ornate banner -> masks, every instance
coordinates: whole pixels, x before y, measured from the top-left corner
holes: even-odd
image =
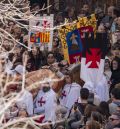
[[[44,15],[39,17],[38,16],[36,17],[31,18],[29,24],[29,46],[32,46],[32,44],[36,44],[40,46],[47,47],[48,47],[49,50],[52,50],[52,46],[53,34],[53,29],[50,28],[53,28],[53,15],[48,16]]]
[[[62,43],[62,46],[64,54],[64,59],[68,61],[71,64],[80,62],[81,56],[82,51],[84,46],[84,40],[85,36],[84,36],[86,32],[95,32],[96,30],[96,18],[94,14],[92,14],[92,15],[88,17],[78,18],[78,21],[76,21],[72,23],[66,25],[62,27],[61,28],[59,31],[60,38]]]

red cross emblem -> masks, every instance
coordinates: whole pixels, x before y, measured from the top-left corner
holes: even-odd
[[[100,49],[98,48],[94,48],[90,49],[91,53],[90,55],[87,51],[86,56],[86,65],[87,63],[92,61],[92,62],[88,68],[98,68],[97,62],[100,63],[101,55],[102,54],[98,52],[100,52]]]
[[[63,97],[66,97],[66,91],[63,91],[62,93],[62,97],[61,97],[63,100]]]
[[[38,102],[39,104],[40,102],[40,106],[43,106],[43,103],[44,105],[46,101],[43,100],[43,98],[42,96]]]
[[[42,24],[42,25],[44,29],[49,28],[50,28],[50,23],[46,20],[44,20]]]

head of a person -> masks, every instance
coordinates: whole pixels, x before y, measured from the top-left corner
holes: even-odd
[[[106,31],[105,26],[102,24],[101,23],[98,27],[98,31],[96,32],[101,33],[105,33]]]
[[[103,117],[99,112],[95,111],[94,110],[91,114],[91,119],[96,121],[100,123],[101,125],[103,122]]]
[[[3,43],[3,47],[4,47],[6,51],[10,51],[10,49],[12,49],[10,45],[10,42],[12,44],[9,40],[5,39]]]
[[[26,109],[20,109],[18,113],[18,117],[23,117],[21,118],[28,117],[28,113],[27,113]]]
[[[120,104],[118,104],[117,111],[120,112]]]
[[[78,13],[78,17],[85,17],[85,13],[83,9],[81,9]]]
[[[55,56],[53,52],[49,52],[47,56],[47,61],[48,65],[53,65],[51,64],[55,63],[56,59],[55,60]]]
[[[116,112],[112,114],[109,118],[109,120],[113,126],[115,126],[119,124],[120,124],[120,112]]]
[[[21,29],[18,25],[14,25],[14,34],[20,35],[21,33]]]
[[[85,129],[101,129],[101,127],[99,123],[99,122],[92,120],[93,121],[88,121],[86,124],[86,125]]]
[[[14,50],[14,55],[17,56],[21,55],[21,48],[17,46],[16,46]]]
[[[54,128],[56,129],[64,129],[66,128],[62,125],[59,125]]]
[[[117,23],[120,28],[120,15],[117,19],[116,23]]]
[[[107,102],[103,101],[99,104],[98,110],[102,115],[107,117],[108,119],[109,115],[109,106]]]
[[[120,58],[120,48],[116,46],[117,47],[113,50],[112,50],[114,57],[116,57]]]
[[[14,21],[9,21],[8,24],[9,27],[14,27],[15,24]]]
[[[47,82],[42,84],[41,83],[42,91],[46,93],[46,92],[50,91],[50,87],[51,89],[50,84],[51,83]]]
[[[108,12],[108,16],[112,17],[113,11],[113,10],[115,7],[114,6],[110,6],[108,9],[107,14]]]
[[[56,23],[58,24],[63,22],[64,20],[63,21],[63,16],[61,12],[57,14],[56,19]]]
[[[6,26],[4,27],[5,31],[6,31],[10,33],[11,33],[11,29],[13,29],[8,26]]]
[[[82,88],[80,91],[80,96],[82,100],[88,100],[89,94],[89,90],[86,88]]]
[[[75,14],[75,8],[73,7],[69,9],[68,10],[68,15],[71,19]]]
[[[114,88],[111,92],[111,97],[112,101],[120,100],[120,89],[118,88]]]
[[[89,3],[88,5],[87,3],[83,5],[83,9],[85,13],[88,13],[90,10]]]
[[[65,83],[67,84],[71,84],[73,81],[73,76],[71,72],[67,71],[65,74]]]
[[[67,60],[63,60],[58,64],[58,68],[59,67],[61,72],[64,73],[65,73],[69,66],[69,64]]]
[[[99,7],[95,9],[95,14],[97,15],[98,19],[103,17],[104,15],[104,14],[103,10]]]
[[[60,41],[58,37],[53,37],[53,47],[56,48],[59,46],[59,41]]]
[[[31,48],[33,56],[39,55],[38,54],[40,50],[38,49],[40,48],[34,45],[31,47]]]
[[[92,112],[96,111],[96,109],[97,111],[96,106],[89,104],[85,107],[85,109],[84,113],[87,118],[91,118],[91,116]]]
[[[105,64],[104,69],[106,70],[110,70],[111,66],[110,61],[109,59],[105,59]]]
[[[111,70],[114,71],[120,70],[120,59],[116,57],[112,60],[111,65]]]
[[[114,8],[113,10],[112,17],[114,18],[118,18],[120,15],[120,10],[118,8]]]
[[[38,3],[34,3],[31,8],[32,11],[39,11],[40,7]]]

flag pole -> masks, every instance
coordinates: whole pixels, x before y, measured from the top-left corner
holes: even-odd
[[[48,7],[50,3],[50,0],[47,0],[47,8],[48,6],[47,10],[48,15],[50,12],[50,11],[49,7]]]

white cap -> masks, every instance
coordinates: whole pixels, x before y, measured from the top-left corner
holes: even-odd
[[[21,65],[17,65],[14,70],[16,72],[20,74],[21,76],[24,72],[25,74],[25,68]]]

